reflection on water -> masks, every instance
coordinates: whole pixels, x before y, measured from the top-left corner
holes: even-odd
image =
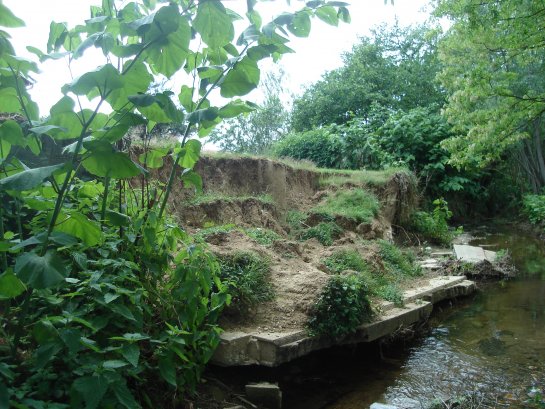
[[[520,273],[520,278],[506,283],[490,285],[470,303],[434,316],[435,327],[428,336],[411,349],[401,365],[392,374],[391,383],[379,385],[366,379],[354,386],[352,391],[327,407],[331,409],[345,409],[368,408],[370,399],[395,405],[401,408],[424,408],[434,399],[445,399],[471,394],[482,408],[524,408],[533,407],[529,399],[536,391],[545,389],[545,250],[542,242],[526,236],[502,233],[484,236],[474,241],[474,245],[496,245],[493,249],[508,248]]]

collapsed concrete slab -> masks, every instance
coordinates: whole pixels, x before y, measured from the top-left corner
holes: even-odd
[[[477,263],[485,260],[492,263],[496,260],[496,253],[492,251],[485,250],[481,247],[465,245],[454,245],[454,252],[457,259],[466,262],[473,263]]]
[[[443,300],[471,294],[476,288],[475,283],[467,280],[465,276],[448,276],[431,279],[427,286],[404,292],[405,305],[397,308],[392,302],[384,302],[376,306],[381,315],[376,321],[362,325],[353,333],[340,338],[333,338],[324,336],[310,337],[305,329],[285,332],[250,333],[227,331],[221,335],[221,342],[211,361],[217,365],[228,366],[259,365],[273,367],[306,355],[314,351],[340,345],[374,341],[392,334],[401,329],[428,318],[433,309],[433,304]]]

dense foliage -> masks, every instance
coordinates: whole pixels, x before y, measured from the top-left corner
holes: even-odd
[[[440,88],[434,79],[439,67],[436,49],[440,31],[426,26],[404,28],[396,24],[392,27],[381,26],[371,31],[371,36],[360,38],[360,43],[355,46],[351,52],[344,55],[344,66],[325,74],[322,79],[309,87],[303,95],[295,100],[292,116],[292,127],[294,131],[303,131],[334,123],[344,124],[354,117],[361,118],[365,121],[369,120],[376,105],[389,110],[406,110],[421,106],[439,105],[445,100]]]
[[[89,407],[174,407],[194,388],[219,339],[218,316],[229,298],[218,276],[218,264],[166,215],[171,190],[175,185],[201,189],[201,178],[192,170],[200,155],[199,137],[206,135],[222,120],[253,110],[253,105],[236,98],[252,91],[261,79],[257,61],[289,52],[287,33],[306,38],[313,16],[335,25],[350,17],[343,3],[314,1],[295,13],[285,13],[264,25],[253,0],[247,1],[246,28],[235,41],[234,21],[243,19],[218,0],[159,2],[148,0],[125,3],[103,0],[101,6],[91,6],[91,19],[73,28],[52,21],[46,51],[29,48],[40,60],[63,59],[70,64],[94,47],[104,54],[103,64],[63,86],[63,97],[42,117],[26,90],[39,66],[35,62],[16,56],[6,31],[0,31],[0,111],[5,113],[0,120],[0,269],[0,332],[0,407],[40,408]],[[156,124],[175,124],[184,134],[172,147],[151,149],[148,142],[136,159],[125,136],[131,127],[141,126],[146,142]],[[156,88],[157,78],[170,78],[177,74],[185,79],[179,94]],[[0,3],[0,27],[17,27],[24,23]],[[165,184],[148,179],[148,169],[161,167],[167,161],[171,168]],[[212,106],[209,97],[215,91],[228,100],[222,107]]]

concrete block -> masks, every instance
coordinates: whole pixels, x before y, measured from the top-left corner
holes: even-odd
[[[373,403],[370,407],[370,409],[398,409],[396,406],[379,403]]]
[[[262,383],[250,384],[246,385],[245,388],[247,399],[256,404],[262,405],[268,409],[281,409],[282,405],[282,393],[278,385],[266,382],[260,382]]]

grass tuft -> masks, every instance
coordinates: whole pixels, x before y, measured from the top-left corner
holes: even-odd
[[[331,216],[340,216],[352,219],[358,222],[363,223],[371,222],[374,217],[378,215],[380,207],[379,201],[375,195],[362,189],[354,189],[343,191],[337,191],[331,194],[326,198],[324,203],[319,205],[312,209],[314,212]]]
[[[251,252],[238,252],[230,255],[219,256],[218,261],[220,265],[220,278],[228,287],[228,291],[231,295],[232,299],[232,307],[241,313],[247,312],[251,307],[274,298],[274,291],[268,279],[270,272],[270,268],[269,261],[255,253]]]

